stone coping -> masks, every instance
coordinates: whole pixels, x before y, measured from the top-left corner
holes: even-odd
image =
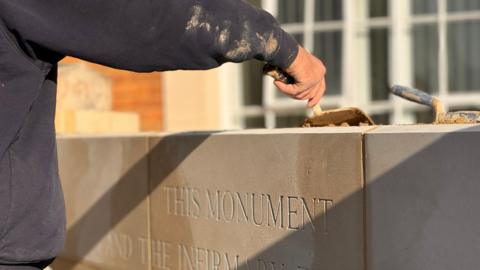
[[[183,269],[290,270],[345,269],[371,270],[390,269],[453,269],[460,264],[466,269],[475,269],[480,263],[480,237],[477,231],[480,216],[475,214],[480,201],[478,180],[480,159],[479,125],[399,125],[393,126],[273,129],[166,133],[114,134],[87,136],[59,136],[59,162],[67,206],[69,238],[66,249],[57,262],[59,269],[75,270],[92,269]]]
[[[467,125],[463,124],[443,125],[421,124],[414,125],[395,125],[383,126],[383,125],[363,127],[337,127],[303,128],[290,128],[268,129],[256,129],[234,130],[217,130],[173,132],[149,132],[127,133],[86,134],[82,134],[78,135],[74,134],[61,134],[57,135],[57,139],[80,138],[113,138],[118,137],[122,138],[131,137],[151,137],[175,135],[192,135],[196,134],[201,135],[234,135],[263,134],[293,134],[297,133],[308,134],[321,134],[344,133],[361,133],[365,134],[372,133],[421,133],[444,132],[456,132],[460,131],[464,132],[475,132],[480,131],[480,124]]]

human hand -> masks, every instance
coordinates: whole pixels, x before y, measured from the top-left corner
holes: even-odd
[[[282,92],[293,98],[300,100],[308,100],[308,106],[313,107],[318,104],[326,89],[326,84],[325,80],[326,68],[320,60],[300,46],[298,54],[293,63],[289,67],[284,70],[287,74],[294,78],[295,83],[291,84],[288,84],[279,80],[274,81],[275,86]]]

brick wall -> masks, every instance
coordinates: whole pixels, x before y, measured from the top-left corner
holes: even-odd
[[[112,79],[113,101],[113,110],[117,111],[134,112],[138,113],[140,116],[142,131],[159,131],[163,130],[163,105],[161,83],[161,74],[157,72],[153,73],[137,73],[113,69],[99,65],[87,63],[92,67]],[[82,61],[74,58],[67,57],[60,63]]]

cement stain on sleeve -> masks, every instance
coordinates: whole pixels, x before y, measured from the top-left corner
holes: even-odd
[[[224,29],[220,31],[219,29],[217,30],[221,33],[218,34],[218,43],[222,46],[224,46],[227,42],[229,38],[230,34],[230,31],[228,29]]]
[[[194,30],[203,29],[207,31],[208,32],[210,32],[211,28],[210,24],[207,20],[207,15],[201,5],[194,5],[192,8],[192,16],[188,22],[187,22],[185,30],[190,31]]]
[[[258,38],[261,48],[267,57],[271,55],[278,50],[278,40],[275,38],[273,33],[271,33],[266,37],[256,32],[256,37]],[[235,41],[235,48],[227,52],[226,56],[231,59],[235,59],[242,56],[249,54],[252,50],[252,42],[245,38],[239,41]]]
[[[243,39],[239,41],[235,41],[235,48],[227,52],[226,55],[229,59],[236,59],[242,56],[246,55],[251,52],[251,43],[248,41],[244,39]]]
[[[243,24],[242,32],[239,39],[233,41],[233,48],[229,48],[225,55],[228,59],[235,60],[239,60],[243,59],[251,53],[254,48],[258,48],[268,57],[277,51],[279,46],[278,40],[275,36],[273,32],[267,33],[252,33],[250,27],[250,23],[247,19]],[[218,45],[224,48],[228,44],[231,37],[231,33],[230,29],[231,23],[230,21],[225,21],[220,25],[213,24],[212,19],[201,5],[197,4],[192,7],[190,20],[186,23],[185,30],[188,32],[194,33],[199,30],[203,30],[209,32],[213,29],[215,33],[216,40],[215,41]]]
[[[250,40],[251,36],[249,21],[245,21],[243,25],[243,29],[240,40],[235,40],[234,44],[235,44],[234,48],[233,48],[226,53],[226,57],[230,59],[238,59],[247,55],[252,51],[252,45]]]
[[[256,34],[257,38],[260,40],[262,48],[263,48],[266,55],[269,56],[275,52],[278,48],[278,41],[274,36],[273,32],[271,32],[268,36],[268,37],[263,36],[259,33]]]

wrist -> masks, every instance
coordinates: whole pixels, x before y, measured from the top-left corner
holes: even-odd
[[[279,39],[279,47],[272,59],[269,63],[284,70],[286,70],[295,60],[298,56],[300,47],[296,41],[294,40],[292,36],[285,32],[281,29],[279,29],[280,33],[278,37]]]
[[[286,72],[290,72],[289,73],[294,71],[297,70],[305,65],[305,61],[307,60],[305,56],[307,53],[305,49],[303,47],[299,46],[298,47],[298,52],[295,58],[291,64],[285,69]]]

